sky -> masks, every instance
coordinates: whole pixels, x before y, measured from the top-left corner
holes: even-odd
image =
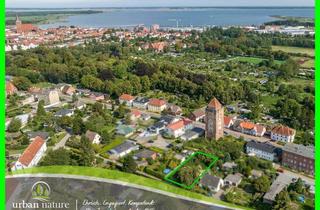
[[[183,6],[314,6],[314,0],[6,0],[6,7],[8,8],[12,7],[19,8],[50,8],[83,7],[150,7]]]

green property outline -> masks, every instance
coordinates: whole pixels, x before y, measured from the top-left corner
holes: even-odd
[[[218,159],[219,158],[214,155],[210,154],[198,151],[192,154],[185,160],[172,171],[164,177],[165,180],[169,182],[184,188],[189,190],[193,188],[200,180],[212,167],[216,162]],[[189,162],[197,155],[200,155],[198,154],[203,155],[212,159],[212,161],[206,169],[195,179],[191,185],[189,185],[189,186],[182,183],[177,182],[171,179],[170,178],[179,170]]]

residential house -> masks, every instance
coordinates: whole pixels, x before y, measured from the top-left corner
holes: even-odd
[[[62,93],[68,95],[72,96],[76,91],[76,89],[71,85],[64,85],[61,90]]]
[[[241,183],[242,179],[242,175],[239,173],[235,173],[237,174],[229,174],[224,180],[224,185],[229,186],[236,186],[236,187]]]
[[[31,132],[27,132],[27,135],[30,140],[31,141],[35,140],[37,137],[41,137],[42,139],[46,141],[50,138],[50,134],[48,132],[42,131],[29,131]]]
[[[153,42],[155,43],[151,43],[150,46],[151,49],[155,50],[155,52],[159,53],[164,51],[164,50],[167,45],[167,43],[165,42]]]
[[[266,128],[264,126],[257,124],[252,123],[247,121],[243,121],[237,120],[234,122],[233,129],[235,130],[245,134],[256,136],[260,136],[260,137],[264,135],[266,131]]]
[[[311,175],[314,175],[315,165],[315,159],[314,154],[315,156],[315,150],[314,146],[306,146],[298,144],[288,143],[281,149],[283,150],[282,155],[282,165],[289,167],[295,170],[304,172]]]
[[[169,114],[177,116],[177,115],[181,115],[182,114],[182,110],[181,107],[178,106],[174,104],[167,104],[167,110]]]
[[[109,151],[107,152],[111,155],[116,158],[120,158],[123,157],[128,154],[134,151],[139,150],[139,146],[135,143],[127,140],[123,143],[117,146]]]
[[[205,114],[204,110],[200,109],[196,110],[191,113],[189,118],[194,121],[197,121],[204,122]]]
[[[286,176],[288,175],[284,174],[280,174],[273,182],[270,187],[268,191],[269,192],[266,192],[263,198],[263,201],[264,203],[273,204],[277,195],[278,194],[286,187],[291,183],[291,179]]]
[[[236,163],[232,162],[225,162],[222,166],[223,169],[226,170],[232,170],[238,166]]]
[[[150,159],[155,160],[157,157],[157,153],[153,151],[147,149],[143,149],[145,150],[142,150],[137,153],[133,156],[134,159],[141,160],[145,160]]]
[[[220,178],[215,176],[209,175],[211,174],[206,174],[206,175],[202,177],[199,183],[200,187],[209,189],[211,193],[215,193],[219,191],[224,185],[224,181]]]
[[[14,85],[12,82],[8,81],[6,81],[6,96],[12,95],[18,91],[18,90]]]
[[[100,101],[105,100],[105,95],[102,93],[95,92],[91,92],[89,96],[90,99],[96,101]]]
[[[150,99],[150,100],[147,107],[149,111],[154,112],[162,112],[165,108],[166,110],[166,101],[161,99],[157,99],[153,98],[154,99]]]
[[[205,134],[205,130],[199,127],[194,127],[193,129],[189,130],[186,131],[185,134],[183,134],[180,138],[185,141],[189,141],[200,137],[204,135]]]
[[[251,177],[254,178],[258,178],[262,176],[263,174],[263,172],[262,171],[253,169],[252,171],[251,169]]]
[[[191,130],[193,128],[193,124],[191,120],[185,118],[173,123],[169,124],[166,128],[166,133],[170,136],[176,138],[182,136],[187,130]]]
[[[119,98],[119,103],[121,104],[125,104],[127,106],[131,107],[135,98],[135,97],[128,94],[122,94]]]
[[[97,133],[89,130],[87,130],[85,135],[89,140],[92,144],[100,144],[101,140],[101,136]]]
[[[130,127],[132,126],[122,125],[123,124],[119,125],[118,125],[116,129],[116,134],[125,136],[126,137],[127,137],[131,136],[134,132],[134,128]]]
[[[159,134],[160,132],[165,130],[167,124],[163,121],[159,121],[157,122],[148,128],[148,131],[156,134]]]
[[[250,156],[255,156],[266,160],[273,161],[278,161],[279,158],[281,153],[281,149],[278,148],[267,142],[259,142],[252,140],[246,144],[246,153]]]
[[[149,120],[150,118],[151,120],[151,116],[149,114],[143,113],[141,115],[141,119],[145,121]]]
[[[147,109],[147,106],[149,102],[149,99],[144,97],[136,97],[133,101],[133,102],[132,106],[139,109]]]
[[[81,110],[85,109],[86,108],[86,104],[83,102],[79,100],[77,100],[73,105],[74,109]]]
[[[129,115],[131,120],[134,121],[140,118],[141,118],[142,113],[138,110],[136,109],[132,109]]]
[[[225,116],[224,117],[224,127],[227,128],[231,128],[233,126],[234,122],[234,118],[233,117]]]
[[[54,116],[57,117],[62,117],[66,116],[71,117],[73,114],[74,116],[74,111],[70,109],[62,109],[58,111],[57,111]]]
[[[20,127],[23,127],[27,125],[28,121],[31,117],[31,114],[20,114],[22,115],[18,115],[13,118],[18,119],[21,121],[22,126]]]
[[[36,166],[45,153],[45,152],[47,149],[46,142],[40,137],[36,137],[32,143],[28,146],[18,160],[14,165],[12,169],[15,170],[16,170],[33,167],[34,166]]]
[[[285,142],[290,143],[292,143],[294,140],[296,132],[295,130],[288,127],[281,125],[279,125],[275,127],[271,130],[271,139],[273,140]]]
[[[60,99],[59,94],[57,90],[48,90],[41,94],[37,95],[38,101],[39,101],[43,100],[45,104],[45,106],[43,107],[47,108],[55,106],[59,104],[60,104]]]

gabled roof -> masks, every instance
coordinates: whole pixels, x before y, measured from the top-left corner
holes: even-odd
[[[200,109],[196,109],[198,110],[194,110],[191,114],[195,117],[197,118],[200,117],[204,116],[205,114],[204,110]]]
[[[154,99],[150,99],[149,104],[149,105],[154,106],[160,107],[166,104],[166,101],[161,99],[157,99],[153,98]]]
[[[205,186],[210,186],[216,188],[218,187],[221,180],[221,178],[213,176],[209,174],[207,174],[201,179],[200,183]]]
[[[135,99],[135,97],[128,94],[122,94],[119,98],[120,100],[129,101],[130,101]]]
[[[271,144],[267,142],[261,143],[263,142],[258,142],[253,140],[249,142],[246,145],[246,147],[249,147],[254,148],[258,150],[270,153],[277,153],[277,148]]]
[[[17,91],[17,89],[12,82],[8,81],[6,83],[6,92],[7,94],[11,94]]]
[[[23,153],[18,160],[19,162],[25,166],[28,166],[31,162],[37,153],[45,142],[42,138],[38,136],[34,140],[26,149]]]
[[[209,102],[208,107],[218,109],[222,108],[222,106],[220,102],[215,98],[214,98]]]
[[[135,115],[133,116],[137,117],[141,116],[141,112],[140,111],[136,109],[132,109],[131,111],[131,115]]]
[[[100,135],[98,133],[88,130],[87,129],[85,136],[92,142],[96,136],[96,135]]]
[[[233,120],[233,118],[232,117],[224,116],[224,125],[227,126],[231,123],[230,122],[234,121]]]
[[[295,130],[288,127],[281,125],[279,125],[277,126],[272,129],[272,133],[275,133],[279,135],[286,136],[290,136],[294,135],[296,131]]]
[[[244,121],[240,123],[240,127],[248,130],[255,129],[256,125],[253,123]]]

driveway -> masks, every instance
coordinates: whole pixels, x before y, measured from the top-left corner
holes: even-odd
[[[66,142],[70,137],[71,135],[68,133],[66,133],[66,134],[53,148],[53,150],[57,150],[57,149],[65,147]]]

